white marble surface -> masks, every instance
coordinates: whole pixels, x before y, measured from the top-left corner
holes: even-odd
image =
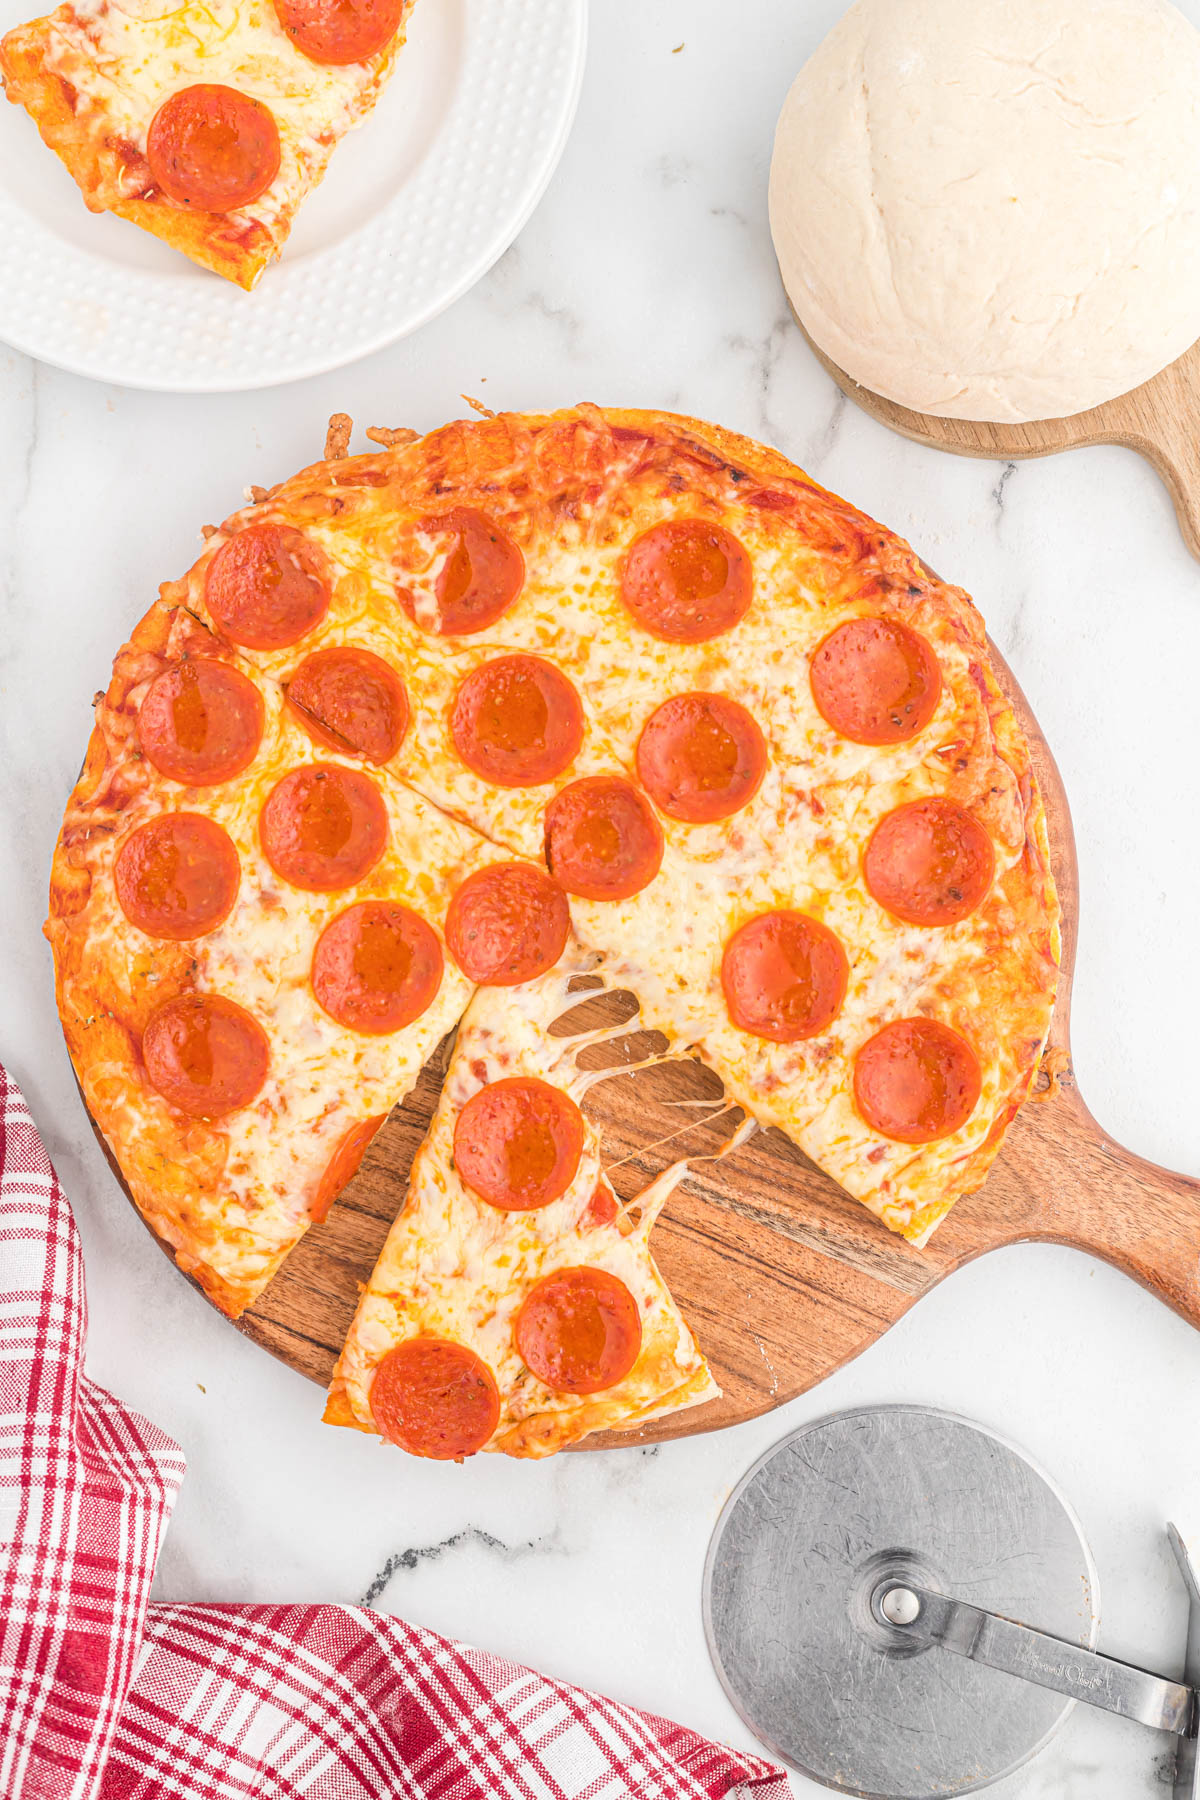
[[[1161,1533],[1166,1516],[1200,1527],[1200,1336],[1116,1273],[1067,1251],[1028,1247],[993,1255],[951,1279],[861,1359],[805,1398],[756,1424],[653,1451],[568,1456],[538,1467],[481,1459],[462,1468],[422,1464],[319,1424],[319,1393],[243,1341],[170,1270],[114,1187],[80,1111],[54,1014],[49,958],[40,934],[51,846],[112,651],[162,579],[187,566],[201,525],[235,505],[245,484],[283,477],[319,452],[326,414],[342,407],[365,423],[432,425],[460,412],[463,389],[497,406],[548,407],[577,399],[681,407],[769,440],[908,537],[936,568],[973,591],[1042,721],[1072,796],[1084,888],[1075,1027],[1080,1083],[1110,1132],[1154,1159],[1200,1174],[1197,770],[1200,766],[1200,569],[1184,551],[1165,492],[1142,461],[1114,448],[1014,468],[948,458],[896,439],[839,399],[787,318],[765,227],[765,181],[772,123],[790,75],[839,12],[838,0],[758,0],[735,11],[715,0],[596,0],[588,74],[576,130],[551,190],[517,244],[479,288],[416,337],[342,373],[273,393],[186,399],[100,388],[0,351],[0,806],[0,1053],[22,1083],[74,1202],[88,1257],[92,1373],[176,1434],[190,1466],[158,1578],[163,1597],[365,1599],[739,1741],[748,1741],[710,1673],[698,1612],[703,1551],[724,1496],[751,1460],[791,1426],[847,1404],[912,1398],[974,1414],[1029,1447],[1060,1480],[1080,1511],[1103,1577],[1105,1647],[1165,1670],[1178,1664],[1185,1611]],[[1039,1761],[1000,1790],[1011,1800],[1130,1800],[1162,1792],[1164,1740],[1080,1708]]]

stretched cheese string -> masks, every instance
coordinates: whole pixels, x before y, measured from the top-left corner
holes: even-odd
[[[684,1058],[669,1048],[634,1061],[614,1064],[593,1070],[579,1069],[578,1055],[591,1045],[638,1034],[640,1007],[629,1018],[611,1025],[557,1034],[563,1046],[564,1058],[574,1065],[569,1085],[578,1100],[597,1082]],[[647,1236],[668,1198],[696,1163],[718,1160],[743,1145],[759,1128],[756,1120],[746,1114],[724,1143],[714,1151],[702,1152],[677,1160],[620,1208],[621,1218],[637,1214],[637,1229]],[[597,994],[607,991],[630,991],[616,985],[601,960],[588,958],[585,965],[557,971],[542,985],[539,997],[551,1001],[555,1013],[550,1024],[560,1024],[573,1008],[569,1006],[565,1015],[558,1010],[565,999],[580,1007]],[[693,1119],[604,1168],[606,1178],[615,1169],[720,1118],[741,1109],[736,1102],[696,1099],[669,1100],[668,1105],[687,1107],[712,1107],[702,1119]]]
[[[678,1160],[651,1181],[649,1185],[620,1208],[619,1218],[630,1219],[637,1214],[636,1230],[647,1236],[670,1195],[696,1163],[719,1160],[748,1140],[759,1128],[757,1121],[747,1114],[722,1146],[715,1151],[696,1154]],[[693,1128],[696,1123],[710,1123],[706,1117],[643,1148],[652,1149]],[[738,1110],[732,1103],[713,1116],[721,1116],[722,1112]],[[606,1174],[621,1164],[609,1165]]]
[[[643,1156],[646,1152],[663,1146],[699,1127],[708,1125],[730,1113],[741,1110],[737,1102],[725,1102],[715,1106],[714,1110],[701,1119],[692,1119],[677,1129],[656,1139],[608,1165],[605,1170],[605,1174]],[[756,1121],[743,1119],[723,1146],[716,1151],[697,1153],[685,1160],[694,1161],[713,1160],[726,1153],[727,1148],[732,1147],[735,1138],[742,1143],[753,1132],[745,1132],[742,1137],[738,1137],[747,1122],[754,1128]]]
[[[573,1030],[563,1022],[602,992],[631,992],[607,967],[599,954],[586,951],[573,939],[559,964],[543,978],[504,991],[504,1005],[520,1012],[541,1037],[555,1045],[554,1060],[545,1075],[558,1080],[578,1103],[596,1083],[685,1058],[670,1047],[631,1061],[618,1062],[594,1069],[580,1069],[578,1058],[591,1046],[639,1035],[639,1007],[621,1021]],[[618,1218],[627,1221],[629,1228],[647,1236],[668,1197],[696,1164],[716,1160],[740,1146],[758,1129],[755,1119],[745,1116],[720,1148],[679,1159],[651,1180],[645,1188],[619,1207]],[[610,1164],[603,1171],[606,1177],[615,1169],[740,1109],[735,1101],[680,1098],[666,1103],[678,1107],[704,1107],[710,1110]]]

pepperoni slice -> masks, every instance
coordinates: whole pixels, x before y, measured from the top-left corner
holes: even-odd
[[[387,812],[378,788],[366,775],[336,766],[319,763],[293,771],[281,779],[268,797],[260,816],[260,835],[264,853],[276,873],[296,887],[312,891],[334,891],[356,885],[375,866],[385,850],[388,827]]]
[[[584,1144],[584,1122],[578,1107],[565,1093],[536,1078],[514,1077],[494,1082],[475,1093],[460,1112],[454,1131],[454,1161],[461,1179],[473,1192],[493,1206],[506,1211],[532,1211],[561,1198],[575,1177]]]
[[[480,985],[511,986],[531,980],[553,968],[565,949],[570,926],[569,906],[563,890],[542,870],[530,863],[496,863],[471,875],[456,891],[447,913],[445,929],[447,943],[463,974]]]
[[[482,1449],[494,1433],[500,1417],[500,1401],[495,1379],[486,1364],[466,1346],[446,1339],[417,1336],[397,1345],[380,1361],[372,1382],[369,1405],[380,1435],[414,1455],[443,1460],[459,1460]]]
[[[871,745],[893,744],[913,738],[931,722],[941,694],[941,669],[929,641],[900,622],[876,617],[852,619],[837,627],[821,641],[810,662],[810,682],[815,703],[828,724],[851,741]]]
[[[266,523],[247,527],[221,546],[207,568],[205,595],[209,611],[219,627],[234,644],[259,651],[283,648],[297,641],[323,619],[331,600],[331,576],[324,553],[298,530],[284,525]]]
[[[695,643],[710,640],[732,629],[748,611],[754,593],[750,559],[739,541],[723,527],[696,518],[671,520],[653,527],[636,539],[625,556],[620,573],[620,597],[636,621],[655,636],[676,643]]]
[[[970,812],[948,799],[933,797],[905,804],[882,818],[870,838],[863,859],[864,878],[871,894],[891,915],[918,926],[947,926],[973,913],[989,891],[994,875],[995,857],[991,837]]]
[[[333,1202],[357,1172],[366,1149],[386,1120],[385,1114],[368,1118],[351,1127],[344,1135],[329,1161],[318,1184],[315,1196],[309,1210],[312,1221],[317,1224],[326,1217]]]
[[[410,722],[407,694],[401,678],[387,662],[370,651],[354,647],[336,647],[314,651],[303,660],[287,685],[287,701],[311,737],[326,748],[357,753],[379,766],[387,762],[398,752]]]
[[[887,1024],[859,1050],[854,1070],[854,1095],[857,1109],[867,1124],[884,1136],[904,1143],[921,1144],[945,1138],[963,1126],[978,1104],[983,1081],[977,1057],[963,1038],[944,1024],[925,1018],[915,1017]]]
[[[671,817],[691,824],[725,819],[745,806],[758,790],[766,770],[767,752],[763,734],[748,710],[722,694],[695,692],[673,697],[656,709],[644,726],[635,749],[638,778],[661,809]]]
[[[314,992],[321,1007],[340,1024],[365,1034],[386,1035],[402,1029],[422,1014],[437,996],[444,966],[441,945],[435,932],[419,915],[401,904],[370,900],[341,912],[323,931],[314,952],[311,975]]]
[[[209,787],[227,781],[248,766],[257,752],[263,732],[264,707],[261,695],[251,681],[239,671],[216,659],[194,658],[167,669],[150,684],[137,719],[137,735],[142,752],[159,772],[180,784]]]
[[[189,1116],[212,1120],[249,1105],[265,1082],[269,1061],[269,1045],[264,1031],[248,1012],[222,995],[190,993],[179,995],[157,1008],[146,1024],[141,1048],[148,1081],[165,1100]]]
[[[485,779],[506,787],[539,786],[567,771],[582,744],[584,724],[582,705],[570,680],[552,664],[532,655],[513,655],[490,661],[468,675],[459,688],[451,709],[450,728],[459,755],[469,768]]]
[[[275,120],[269,108],[244,93],[220,84],[197,84],[177,91],[157,109],[149,128],[146,154],[154,186],[176,204],[214,212],[227,212],[249,205],[271,185],[280,166],[280,142]]]
[[[199,813],[179,812],[161,815],[135,830],[123,843],[115,860],[114,877],[119,904],[129,921],[151,937],[181,941],[203,936],[221,924],[233,908],[240,884],[240,863],[234,844],[220,825]]]
[[[786,1044],[824,1033],[840,1011],[848,983],[849,967],[842,945],[832,931],[808,915],[790,909],[761,914],[743,925],[729,940],[722,959],[721,978],[729,1017],[736,1026],[758,1037]]]
[[[594,900],[619,900],[633,896],[652,882],[661,867],[664,845],[662,831],[648,802],[632,784],[622,778],[601,776],[582,779],[563,789],[547,806],[545,818],[546,855],[551,872],[567,893]]]
[[[403,17],[405,0],[274,0],[275,10],[284,30],[300,50],[314,62],[327,65],[342,65],[366,61],[378,54],[394,37]]]
[[[494,623],[514,601],[524,584],[525,566],[520,548],[496,525],[474,509],[456,508],[440,516],[421,520],[419,530],[449,539],[443,565],[437,577],[435,590],[438,613],[437,634],[451,636],[469,635]],[[396,596],[409,616],[428,629],[434,629],[420,614],[411,591],[399,585]]]
[[[610,1388],[627,1376],[636,1363],[641,1347],[641,1324],[637,1303],[628,1288],[614,1275],[595,1267],[568,1267],[542,1279],[530,1290],[516,1318],[514,1333],[518,1353],[534,1375],[553,1391],[587,1394]]]

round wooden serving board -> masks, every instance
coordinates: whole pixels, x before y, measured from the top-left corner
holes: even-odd
[[[1187,548],[1200,559],[1200,342],[1143,385],[1097,407],[1068,417],[1020,424],[1003,424],[943,418],[910,410],[863,387],[822,352],[805,331],[810,347],[840,388],[868,414],[904,436],[931,447],[963,455],[1007,461],[1041,457],[1069,449],[1114,443],[1134,450],[1149,460],[1167,486]]]
[[[1023,1241],[1053,1241],[1089,1251],[1124,1270],[1200,1328],[1200,1182],[1148,1164],[1109,1140],[1075,1088],[1069,1053],[1070,986],[1078,917],[1078,880],[1070,815],[1060,776],[1024,696],[994,647],[991,659],[1027,733],[1047,809],[1054,867],[1063,913],[1063,969],[1050,1044],[1035,1095],[1017,1117],[983,1188],[957,1203],[924,1251],[893,1236],[776,1130],[759,1133],[722,1160],[701,1161],[671,1198],[652,1239],[655,1256],[712,1366],[723,1397],[636,1433],[597,1435],[582,1447],[609,1447],[689,1435],[744,1421],[785,1403],[864,1350],[943,1277],[988,1250]],[[367,1151],[364,1163],[322,1224],[311,1229],[237,1328],[315,1383],[327,1384],[358,1299],[406,1193],[409,1167],[436,1105],[449,1038]],[[693,1061],[678,1060],[595,1084],[584,1104],[601,1128],[610,1179],[624,1198],[633,1194],[683,1154],[699,1157],[721,1148],[741,1114],[723,1107],[719,1078]],[[634,1008],[628,996],[609,994],[586,999],[569,1016],[571,1030],[629,1016]],[[638,1060],[656,1047],[652,1034],[640,1033],[591,1053],[613,1063]]]

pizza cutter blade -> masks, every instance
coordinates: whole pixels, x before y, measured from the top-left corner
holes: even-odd
[[[744,1477],[722,1513],[709,1550],[704,1583],[704,1618],[710,1653],[729,1698],[750,1729],[775,1753],[827,1787],[873,1800],[922,1800],[971,1792],[1015,1771],[1043,1746],[1079,1698],[1177,1734],[1176,1800],[1200,1800],[1196,1752],[1196,1681],[1200,1673],[1200,1591],[1178,1532],[1170,1531],[1192,1604],[1185,1683],[1172,1682],[1094,1653],[1098,1621],[1097,1575],[1077,1518],[1055,1486],[1023,1453],[992,1432],[955,1416],[917,1405],[852,1410],[806,1426],[771,1449]]]

